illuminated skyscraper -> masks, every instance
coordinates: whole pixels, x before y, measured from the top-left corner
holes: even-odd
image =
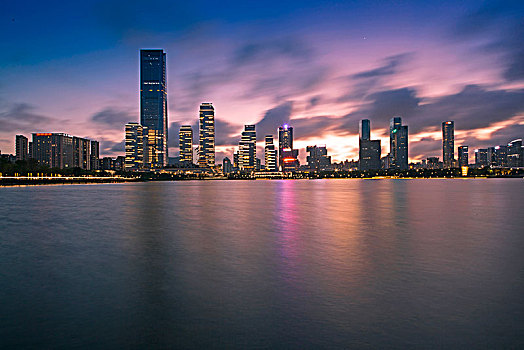
[[[91,163],[90,160],[90,140],[73,136],[73,166],[78,167],[85,170],[90,170]]]
[[[167,165],[168,151],[167,141],[168,139],[168,118],[167,95],[166,70],[166,55],[163,50],[140,50],[140,124],[149,129],[149,144],[151,159],[150,157],[151,168],[161,168]]]
[[[402,123],[401,117],[393,117],[390,122],[390,145],[391,163],[389,167],[404,170],[408,170],[408,126],[403,126]]]
[[[444,168],[449,168],[453,166],[454,158],[454,121],[446,121],[442,123],[442,136],[443,158]]]
[[[203,103],[200,105],[199,120],[199,150],[198,152],[199,158],[198,162],[200,167],[215,167],[215,133],[214,108],[212,103]]]
[[[99,168],[99,142],[97,141],[93,141],[93,139],[90,143],[90,169],[93,170],[98,170]]]
[[[256,170],[256,134],[255,125],[245,125],[244,131],[242,132],[241,139],[239,143],[239,167],[241,171],[252,171]]]
[[[191,125],[182,125],[179,132],[179,137],[180,163],[190,167],[193,163],[193,131]]]
[[[283,124],[285,125],[279,127],[278,131],[279,139],[279,146],[278,144],[279,150],[279,167],[283,168],[282,167],[283,165],[284,153],[284,149],[288,149],[292,150],[293,148],[293,128],[288,125],[289,124]]]
[[[462,146],[458,147],[458,162],[459,167],[468,166],[469,166],[469,155],[468,146]]]
[[[62,133],[32,133],[33,152],[33,156],[40,164],[45,165],[51,168],[73,168],[73,136]]]
[[[278,171],[277,158],[277,151],[274,144],[273,139],[273,135],[266,135],[265,138],[265,169],[268,171]]]
[[[508,164],[509,167],[520,167],[524,166],[523,158],[524,154],[523,152],[524,150],[522,144],[522,139],[518,139],[511,141],[508,145],[508,152],[507,156]]]
[[[125,127],[125,170],[128,171],[139,170],[144,169],[145,165],[144,158],[144,132],[147,133],[147,128],[145,128],[141,125],[137,123],[128,123]]]
[[[29,156],[28,142],[28,138],[23,135],[16,135],[15,138],[15,150],[16,160],[27,160]]]

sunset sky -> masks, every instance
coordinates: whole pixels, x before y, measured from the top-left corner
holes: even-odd
[[[33,132],[62,132],[101,141],[101,156],[123,155],[124,123],[139,120],[139,48],[163,48],[167,53],[170,157],[178,155],[178,129],[181,124],[196,124],[200,102],[213,102],[216,111],[217,161],[237,148],[243,124],[257,124],[258,157],[263,159],[262,145],[265,133],[276,135],[277,127],[286,121],[295,128],[295,148],[300,148],[300,159],[305,159],[305,145],[325,144],[335,161],[358,158],[358,122],[364,118],[371,119],[372,137],[382,139],[382,154],[389,152],[388,120],[398,114],[409,127],[410,141],[409,154],[411,161],[441,154],[441,121],[455,120],[455,146],[468,145],[472,149],[502,144],[524,136],[524,2],[520,1],[215,1],[153,1],[108,0],[104,1],[4,1],[0,6],[0,29],[2,40],[0,55],[0,151],[13,154],[15,133],[29,136]]]

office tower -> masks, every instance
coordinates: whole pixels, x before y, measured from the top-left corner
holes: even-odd
[[[361,120],[359,129],[359,170],[376,170],[381,168],[381,140],[370,140],[370,121],[366,119],[363,120]]]
[[[34,143],[30,142],[28,144],[28,157],[29,159],[33,159],[34,158],[33,155],[33,144]]]
[[[359,130],[359,139],[362,140],[370,140],[370,120],[366,119],[364,119],[360,121]]]
[[[282,171],[286,172],[293,171],[297,171],[299,167],[299,162],[298,157],[299,151],[298,149],[284,148],[281,153],[282,163]]]
[[[233,168],[231,161],[228,157],[225,157],[223,160],[222,168],[223,174],[228,174],[232,172],[233,171],[232,167]]]
[[[90,170],[91,163],[90,160],[90,140],[73,136],[73,166],[86,170]]]
[[[509,167],[522,167],[524,166],[523,155],[522,139],[517,139],[512,141],[508,144],[508,148],[507,161]]]
[[[256,171],[260,171],[261,169],[261,160],[260,158],[256,158],[256,165],[255,167]]]
[[[496,166],[497,164],[496,156],[495,147],[488,147],[487,150],[487,165],[490,166]]]
[[[199,120],[199,158],[198,162],[200,167],[215,167],[215,132],[214,109],[212,103],[203,103],[200,105]]]
[[[360,140],[359,147],[359,170],[363,171],[368,170],[376,170],[381,169],[381,140]]]
[[[98,170],[99,168],[99,142],[97,141],[93,141],[93,139],[90,143],[90,169],[93,170]]]
[[[390,145],[391,163],[390,167],[403,170],[408,170],[408,126],[403,126],[402,123],[401,117],[395,117],[390,120]]]
[[[131,122],[125,125],[125,162],[124,169],[127,171],[133,171],[140,170],[145,168],[144,149],[144,139],[147,140],[147,137],[145,133],[147,133],[148,129],[137,123]]]
[[[318,171],[327,170],[331,167],[331,157],[327,155],[327,149],[325,145],[318,146],[316,145],[314,146],[307,146],[305,151],[310,153],[310,155],[306,157],[307,162],[310,169],[314,171]]]
[[[239,143],[239,169],[242,171],[246,171],[248,172],[256,170],[256,134],[255,125],[245,125],[244,130],[241,135],[241,140]]]
[[[442,123],[442,136],[443,158],[444,168],[449,168],[453,166],[454,158],[454,121],[446,121]]]
[[[191,125],[182,125],[179,132],[179,137],[180,163],[185,166],[193,166],[193,131]]]
[[[151,156],[149,160],[151,168],[161,168],[167,165],[168,151],[167,141],[168,139],[168,118],[167,95],[166,70],[166,54],[161,50],[140,50],[140,124],[148,129],[149,142],[148,146],[150,149],[149,153]]]
[[[500,145],[502,146],[496,146],[495,149],[495,165],[501,167],[507,167],[508,165],[507,159],[508,151],[508,146],[504,145]]]
[[[476,149],[475,152],[475,166],[478,168],[489,166],[488,161],[488,150],[486,149]]]
[[[468,166],[469,166],[469,155],[468,146],[460,146],[458,149],[458,157],[459,167]]]
[[[283,155],[284,149],[293,149],[293,128],[288,125],[289,124],[283,124],[285,125],[279,127],[278,131],[279,143],[278,147],[279,151],[279,167],[282,169],[284,156]]]
[[[15,150],[16,160],[27,160],[29,157],[28,138],[23,135],[16,135],[15,140]]]
[[[278,171],[277,158],[277,151],[274,144],[273,139],[273,135],[266,135],[265,138],[265,170],[270,171]]]
[[[33,152],[33,156],[41,165],[45,165],[51,168],[73,168],[73,137],[63,133],[32,133]]]

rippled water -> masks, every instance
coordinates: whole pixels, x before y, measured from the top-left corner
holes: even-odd
[[[0,188],[0,348],[7,348],[265,348],[524,348],[524,182],[520,179],[458,180],[325,180],[160,182],[144,183]]]

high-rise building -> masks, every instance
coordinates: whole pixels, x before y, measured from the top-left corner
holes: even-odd
[[[266,135],[265,138],[265,169],[268,171],[278,171],[277,158],[277,151],[275,147],[273,139],[273,135]]]
[[[212,103],[203,103],[200,105],[199,120],[199,158],[198,162],[200,167],[215,167],[215,122],[214,117],[215,113]]]
[[[520,167],[524,166],[523,157],[524,156],[522,143],[522,139],[518,139],[511,141],[508,145],[508,151],[507,158],[508,166],[511,167]]]
[[[281,153],[282,163],[282,171],[286,172],[293,171],[297,171],[300,165],[298,158],[299,151],[298,149],[284,148]]]
[[[93,141],[93,139],[90,143],[91,150],[90,151],[90,169],[93,170],[98,170],[99,168],[99,142],[97,141]]]
[[[282,168],[284,164],[283,165],[284,153],[284,149],[293,149],[293,128],[288,125],[289,124],[285,124],[281,126],[280,126],[278,130],[279,143],[278,148],[279,146],[279,167]]]
[[[360,121],[359,136],[359,170],[376,170],[381,168],[381,140],[370,140],[370,121],[367,119],[365,119]]]
[[[146,136],[148,129],[144,127],[138,123],[131,122],[125,125],[125,163],[124,167],[126,171],[134,171],[144,169],[146,165],[144,160],[144,138],[147,144],[147,136]]]
[[[16,160],[27,160],[29,157],[28,138],[23,135],[16,135],[15,140],[15,150]]]
[[[359,139],[362,140],[370,140],[370,120],[366,119],[364,119],[360,121],[359,130]]]
[[[497,164],[496,154],[495,147],[488,147],[487,150],[487,165],[490,166],[496,166]]]
[[[488,149],[476,149],[475,152],[475,165],[478,169],[479,168],[485,167],[490,165],[488,161]]]
[[[63,133],[32,133],[33,151],[33,156],[40,164],[45,165],[51,168],[71,168],[74,166],[73,159],[73,137]]]
[[[228,174],[232,172],[233,171],[232,167],[233,168],[231,161],[228,157],[225,157],[223,160],[222,168],[223,174]]]
[[[235,171],[238,171],[239,167],[239,151],[235,151],[233,155],[233,167]]]
[[[469,155],[468,146],[459,146],[458,149],[458,163],[459,167],[469,166]]]
[[[90,160],[90,140],[73,136],[73,166],[86,170],[90,170],[91,163]]]
[[[508,165],[507,159],[508,151],[508,146],[504,145],[500,145],[502,146],[496,146],[495,149],[495,165],[501,167],[507,167]]]
[[[449,168],[453,166],[454,158],[454,121],[446,121],[442,123],[442,136],[443,158],[444,168]]]
[[[241,140],[239,143],[239,167],[241,171],[246,171],[248,172],[256,170],[256,134],[255,125],[245,125],[244,130],[241,135]]]
[[[391,163],[389,167],[404,170],[408,170],[408,126],[403,126],[402,123],[401,117],[393,117],[390,122],[390,145]]]
[[[149,145],[148,143],[150,158],[149,160],[151,168],[161,168],[167,165],[168,151],[167,141],[168,139],[168,118],[167,95],[166,68],[166,55],[163,50],[140,50],[140,124],[148,129]]]
[[[182,125],[179,132],[179,137],[180,163],[185,166],[193,166],[193,131],[191,125]]]
[[[325,145],[319,145],[321,146],[314,145],[316,146],[307,146],[305,151],[310,153],[310,155],[306,157],[308,164],[309,168],[314,171],[318,171],[327,170],[331,168],[331,156],[327,156],[327,149]]]

